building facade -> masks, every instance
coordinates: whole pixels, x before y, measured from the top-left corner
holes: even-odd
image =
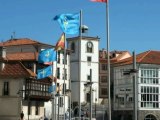
[[[51,78],[41,79],[43,80],[37,80],[36,77],[37,69],[42,66],[38,64],[37,60],[38,52],[42,49],[50,48],[53,47],[53,46],[37,42],[37,41],[32,40],[25,38],[23,39],[11,39],[4,42],[0,43],[0,76],[0,106],[1,104],[0,113],[0,119],[3,120],[16,120],[20,118],[20,114],[23,110],[25,120],[26,119],[35,120],[45,115],[44,102],[50,100],[50,94],[48,93],[48,89],[51,83]]]
[[[70,53],[67,49],[66,51],[66,55],[64,55],[64,51],[58,51],[57,54],[57,62],[55,62],[54,71],[56,78],[56,84],[57,90],[55,96],[54,94],[55,98],[54,104],[53,101],[52,100],[52,104],[49,102],[50,109],[50,113],[52,113],[52,110],[55,109],[55,114],[57,117],[60,116],[62,117],[60,119],[64,116],[69,107],[69,100],[70,96],[68,95],[67,91],[70,90],[70,58],[69,60],[70,56]],[[47,114],[48,118],[52,118],[51,117],[52,114],[48,115]],[[52,105],[53,103],[55,107],[56,108],[51,108]],[[48,109],[48,107],[45,108]],[[45,113],[48,114],[48,112]],[[67,58],[64,58],[65,57]],[[65,60],[67,61],[64,61]]]
[[[98,66],[99,68],[99,38],[95,37],[87,37],[81,36],[83,37],[79,37],[69,38],[67,40],[68,44],[68,48],[72,50],[70,57],[70,77],[71,81],[72,97],[72,103],[73,107],[79,106],[79,102],[81,105],[82,106],[86,106],[90,101],[90,88],[85,84],[90,83],[91,83],[92,89],[92,103],[98,103],[99,93],[99,76],[98,78],[99,71]]]
[[[126,71],[131,71],[129,70],[133,69],[132,64],[133,64],[132,57],[126,59],[118,62],[114,67],[114,116],[116,120],[128,120],[128,119],[132,120],[135,115],[133,113],[134,108],[134,104],[133,104],[135,100],[133,94],[134,93],[136,93],[137,103],[136,101],[137,115],[138,120],[159,120],[160,118],[160,105],[159,107],[160,99],[159,81],[160,71],[160,64],[159,60],[160,56],[160,51],[146,51],[146,52],[138,54],[136,57],[136,65],[137,69],[136,78],[136,89],[134,92],[133,85],[133,75],[129,73],[130,74],[126,74]]]
[[[107,77],[108,79],[107,66],[107,51],[104,49],[100,50],[99,51],[99,102],[102,104],[107,104],[108,98],[108,88],[107,90],[108,86],[108,81]],[[115,62],[122,60],[131,56],[129,52],[127,51],[111,51],[109,57],[110,55],[111,69],[111,98],[113,98],[113,69],[112,69]]]

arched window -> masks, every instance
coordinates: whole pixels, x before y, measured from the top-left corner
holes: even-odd
[[[93,51],[93,43],[91,42],[87,42],[87,46],[85,47],[87,47],[87,51],[88,53],[92,53]]]
[[[151,114],[147,115],[144,119],[145,120],[157,120],[155,116]]]
[[[72,52],[75,52],[75,43],[73,41],[71,44],[71,48]]]

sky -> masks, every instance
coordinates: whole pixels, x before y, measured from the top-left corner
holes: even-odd
[[[53,18],[57,15],[65,13],[76,13],[82,11],[82,23],[88,26],[89,30],[85,35],[92,37],[100,37],[99,46],[100,49],[104,48],[105,50],[107,45],[106,41],[106,3],[91,2],[90,0],[0,0],[0,41],[5,41],[11,38],[11,37],[15,31],[15,38],[27,38],[35,40],[44,43],[51,44],[55,45],[57,41],[62,33],[62,31],[57,21],[54,21]],[[109,0],[109,33],[110,39],[109,50],[120,50],[122,51],[126,50],[130,52],[134,51],[138,53],[144,52],[150,50],[160,50],[160,0]],[[73,37],[78,35],[68,35],[65,37]]]

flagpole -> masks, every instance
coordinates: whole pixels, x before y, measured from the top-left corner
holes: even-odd
[[[56,78],[55,83],[56,87],[55,85],[55,94],[57,94],[57,50],[56,52],[56,70],[55,74]],[[57,120],[57,114],[56,110],[57,106],[57,98],[55,96],[55,118],[54,116],[55,120]]]
[[[110,57],[109,46],[110,42],[109,39],[110,41],[109,36],[109,0],[106,0],[106,24],[107,38],[107,69],[108,73],[107,71],[108,75],[107,73],[108,81],[108,120],[111,120],[111,103],[110,88]]]
[[[81,56],[80,55],[81,55],[80,50],[81,46],[82,34],[82,10],[80,10],[80,27],[79,34],[80,38],[79,43],[79,53],[78,51],[79,54],[79,120],[81,120],[81,65],[80,64],[81,60]]]
[[[63,90],[64,94],[64,120],[65,120],[65,97],[66,83],[65,84],[66,77],[66,72],[65,68],[66,60],[66,34],[64,32],[64,78],[63,76],[64,80]]]
[[[55,96],[54,93],[52,93],[52,119],[55,120],[54,117],[55,116],[55,109],[54,109],[55,108],[54,99],[55,99]],[[53,67],[53,62],[52,62],[52,87],[54,82],[54,75],[53,74],[54,67]],[[53,91],[52,92],[53,92]]]

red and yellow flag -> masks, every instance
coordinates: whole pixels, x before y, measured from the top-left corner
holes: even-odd
[[[65,44],[64,33],[63,33],[60,38],[56,44],[55,49],[56,51],[61,50],[65,48]]]
[[[107,0],[90,0],[93,2],[107,2]]]

